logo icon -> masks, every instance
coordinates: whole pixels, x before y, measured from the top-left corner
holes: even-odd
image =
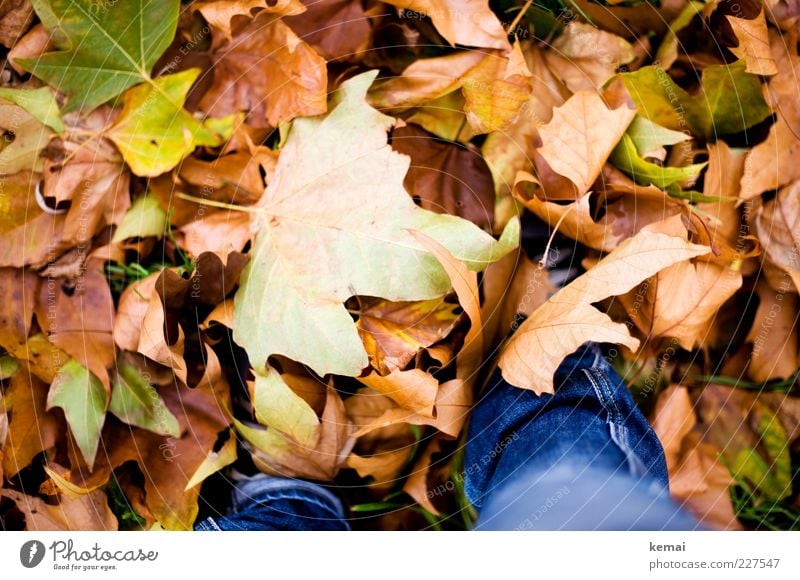
[[[44,557],[46,549],[44,544],[37,540],[30,540],[23,544],[20,550],[20,560],[23,566],[27,568],[33,568],[40,564]]]

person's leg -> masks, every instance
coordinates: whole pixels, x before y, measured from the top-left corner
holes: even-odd
[[[340,500],[333,494],[321,486],[307,481],[285,478],[273,477],[262,475],[240,482],[235,488],[231,513],[225,516],[209,517],[196,524],[195,530],[200,531],[345,531],[349,529]]]
[[[696,521],[669,500],[667,472],[662,446],[646,419],[638,409],[626,387],[595,345],[586,345],[562,363],[555,375],[556,394],[537,396],[532,392],[514,387],[503,381],[498,371],[471,415],[464,469],[467,498],[479,509],[479,529],[690,529],[697,528]]]

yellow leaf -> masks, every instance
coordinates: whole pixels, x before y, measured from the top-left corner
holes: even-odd
[[[586,273],[558,292],[528,318],[503,348],[499,361],[503,376],[510,384],[539,393],[553,393],[553,376],[562,360],[587,341],[619,343],[635,351],[640,342],[631,336],[626,325],[612,321],[609,316],[595,308],[592,304],[608,297],[623,294],[644,280],[671,265],[709,252],[709,248],[692,244],[680,238],[644,230],[627,240]]]

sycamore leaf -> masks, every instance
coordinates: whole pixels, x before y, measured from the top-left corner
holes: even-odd
[[[473,130],[477,134],[503,130],[518,118],[531,93],[531,73],[527,66],[518,42],[507,56],[489,54],[463,77],[462,91],[465,101],[464,111]]]
[[[742,275],[727,264],[719,264],[710,260],[690,261],[686,260],[665,268],[656,274],[655,279],[646,282],[620,298],[634,323],[648,336],[659,337],[665,336],[675,338],[680,346],[688,350],[707,341],[713,335],[711,330],[713,319],[720,307],[738,290],[742,283]],[[647,227],[650,231],[659,232],[686,240],[688,234],[679,214]]]
[[[439,33],[451,44],[487,48],[509,49],[507,35],[502,25],[490,8],[488,0],[387,0],[389,4],[408,10],[412,16],[429,16]]]
[[[590,90],[603,86],[607,80],[613,76],[619,67],[634,60],[636,53],[632,45],[623,38],[594,25],[573,20],[565,27],[563,32],[553,41],[548,50],[544,52],[544,57],[549,69],[554,72],[570,91]]]
[[[553,110],[553,116],[549,123],[540,127],[539,132],[543,145],[537,150],[553,171],[569,179],[576,187],[580,195],[586,192],[599,175],[605,162],[635,116],[636,112],[624,104],[612,109],[599,93],[588,91],[581,91],[569,98],[565,104]]]
[[[645,185],[654,185],[662,189],[681,181],[697,176],[707,164],[707,162],[680,167],[663,166],[647,161],[642,157],[630,135],[626,134],[612,152],[609,159],[616,167],[629,175],[638,183]]]
[[[342,302],[357,294],[395,300],[426,300],[441,297],[451,289],[449,277],[437,260],[408,232],[414,228],[437,240],[473,270],[481,270],[515,247],[520,223],[512,220],[499,242],[468,221],[452,216],[435,214],[417,207],[402,185],[410,161],[392,150],[385,135],[394,121],[368,105],[364,97],[377,72],[369,72],[345,82],[336,96],[337,104],[326,117],[296,119],[283,148],[274,177],[257,207],[255,240],[235,298],[234,340],[244,347],[256,372],[264,372],[268,357],[277,353],[308,365],[320,376],[330,373],[357,376],[369,362],[355,325]]]
[[[283,15],[295,15],[303,12],[307,9],[300,0],[210,0],[212,1],[192,2],[190,9],[194,11],[199,11],[210,25],[222,31],[229,41],[232,37],[232,21],[235,16],[250,17],[257,11],[273,14]]]
[[[665,146],[674,145],[686,141],[691,140],[691,136],[683,132],[671,130],[654,123],[645,117],[637,115],[629,127],[626,133],[632,141],[641,157],[657,159],[663,161],[666,157]]]
[[[638,348],[639,340],[631,336],[625,324],[616,323],[606,314],[591,305],[608,297],[623,294],[666,267],[709,252],[709,248],[691,244],[680,238],[644,230],[624,242],[587,272],[557,293],[528,318],[503,348],[499,361],[503,376],[510,384],[539,393],[553,393],[553,376],[562,360],[587,341],[620,343],[633,350]]]
[[[319,435],[319,420],[315,412],[303,398],[296,394],[274,368],[268,366],[265,372],[256,372],[256,377],[252,389],[251,397],[257,420],[262,424],[278,430],[294,439],[303,445],[313,447]]]
[[[176,417],[168,408],[154,387],[139,372],[136,367],[121,360],[112,387],[109,411],[125,423],[146,429],[154,433],[176,437],[180,436],[181,429]]]
[[[112,238],[112,243],[118,243],[130,238],[142,238],[150,236],[159,237],[164,236],[168,225],[167,214],[163,209],[154,195],[142,195],[135,200],[123,217]]]
[[[155,176],[170,170],[199,145],[219,146],[228,135],[221,135],[205,124],[197,120],[182,108],[186,95],[200,72],[199,69],[190,69],[176,74],[159,77],[151,84],[145,84],[130,89],[124,96],[123,109],[113,126],[108,130],[107,135],[117,146],[133,172],[141,176]]]
[[[327,76],[326,61],[293,32],[291,28],[273,14],[263,11],[229,41],[214,51],[213,84],[200,101],[200,108],[209,114],[219,116],[242,112],[248,113],[248,123],[258,127],[271,126],[276,127],[298,116],[314,115],[326,112]]]
[[[384,375],[403,368],[409,363],[420,349],[425,348],[442,339],[449,334],[459,317],[455,311],[458,305],[435,299],[421,302],[406,302],[376,301],[360,310],[357,328],[369,355],[372,366]]]
[[[17,59],[15,63],[70,97],[64,111],[82,110],[87,113],[103,103],[118,96],[127,89],[144,81],[150,81],[150,71],[174,38],[178,19],[179,0],[127,0],[123,3],[107,0],[32,0],[33,6],[42,22],[50,32],[57,52],[48,52],[35,59]]]
[[[11,102],[23,108],[40,122],[55,131],[60,133],[64,131],[64,125],[59,112],[58,106],[54,97],[51,89],[47,87],[42,87],[37,89],[0,88],[0,99]]]
[[[800,182],[796,182],[779,190],[775,198],[764,204],[759,210],[756,216],[755,222],[758,238],[765,251],[767,263],[771,263],[787,273],[790,277],[796,288],[800,288],[800,264],[797,257],[800,250],[800,239],[798,235],[798,225],[800,221]]]
[[[620,75],[637,107],[639,114],[658,124],[673,130],[683,130],[687,124],[697,134],[713,141],[719,136],[739,133],[766,119],[773,112],[763,98],[761,85],[757,76],[745,72],[745,62],[738,61],[728,65],[712,65],[704,68],[701,78],[701,89],[695,94],[689,94],[672,80],[662,69],[655,66],[648,66],[631,73],[624,73]]]
[[[39,154],[48,144],[52,131],[20,106],[0,103],[0,131],[3,135],[0,145],[0,175],[12,175],[24,170],[41,170],[42,164]]]
[[[90,470],[93,466],[99,443],[102,428],[105,421],[105,414],[107,403],[107,393],[102,383],[89,370],[74,359],[69,359],[59,371],[52,383],[48,396],[47,408],[59,407],[63,410],[73,436]]]
[[[771,52],[767,24],[763,8],[755,19],[740,18],[728,15],[726,17],[734,32],[738,41],[738,46],[730,48],[731,52],[746,62],[746,72],[757,75],[768,76],[779,72]]]
[[[764,382],[776,379],[786,379],[794,375],[800,365],[800,358],[798,354],[798,338],[796,333],[798,322],[798,301],[797,294],[793,292],[780,292],[773,289],[762,279],[755,288],[759,298],[759,303],[752,326],[746,338],[753,346],[747,371],[751,379],[758,382]]]

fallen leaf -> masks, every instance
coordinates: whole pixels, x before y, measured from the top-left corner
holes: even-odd
[[[251,398],[256,418],[260,424],[277,430],[307,447],[314,447],[320,435],[320,423],[315,412],[303,398],[296,394],[275,369],[268,366],[266,372],[257,372],[255,380],[251,388]]]
[[[474,133],[480,134],[504,130],[526,111],[521,108],[527,102],[532,90],[531,81],[532,74],[528,68],[518,42],[507,55],[488,54],[479,64],[468,71],[462,80],[461,89],[465,100],[464,109],[468,121]]]
[[[106,412],[108,401],[108,394],[102,383],[89,370],[74,359],[69,359],[59,371],[52,384],[47,399],[47,408],[60,407],[63,411],[73,437],[85,460],[90,471],[94,465]]]
[[[391,300],[423,300],[441,297],[450,290],[450,281],[439,263],[407,231],[416,228],[449,246],[456,256],[474,269],[480,269],[504,255],[516,244],[517,221],[510,225],[499,242],[461,218],[434,214],[417,207],[402,187],[409,159],[393,151],[386,141],[386,132],[394,121],[368,106],[363,98],[376,73],[367,73],[342,84],[338,105],[324,118],[296,120],[282,152],[276,173],[258,207],[255,241],[235,299],[234,340],[245,348],[256,371],[261,371],[270,355],[280,354],[309,366],[319,375],[331,373],[358,376],[369,360],[343,301],[354,295],[376,296]],[[304,259],[311,255],[317,258],[312,264]],[[354,256],[365,256],[369,261],[354,260]]]
[[[123,217],[112,238],[112,243],[119,243],[130,238],[142,238],[150,236],[161,237],[165,234],[167,226],[167,215],[153,196],[143,195],[136,199]]]
[[[113,126],[107,131],[107,135],[117,146],[133,172],[141,176],[155,176],[170,170],[198,146],[219,146],[231,132],[219,134],[208,123],[201,123],[182,108],[186,95],[199,74],[200,69],[191,69],[183,72],[157,78],[151,83],[135,87],[126,92],[123,98],[123,109]]]
[[[490,8],[487,0],[388,0],[388,3],[408,11],[411,18],[430,17],[438,32],[451,44],[486,48],[509,49],[507,35],[500,22]]]
[[[314,448],[304,447],[282,436],[278,431],[258,429],[236,422],[237,429],[253,448],[253,461],[260,470],[269,474],[285,477],[300,477],[323,481],[330,480],[334,478],[344,463],[355,441],[352,436],[354,429],[346,415],[344,405],[336,390],[328,388],[325,408],[320,420],[319,440]]]
[[[433,411],[439,385],[438,381],[431,375],[419,369],[412,369],[407,371],[395,370],[386,376],[381,376],[377,373],[373,373],[365,377],[359,377],[359,381],[369,387],[387,396],[396,402],[400,407],[411,410],[424,416],[433,417]]]
[[[720,136],[742,132],[770,116],[773,112],[764,100],[758,77],[745,72],[746,63],[740,61],[727,65],[714,65],[704,68],[700,81],[702,86],[696,94],[690,94],[676,84],[664,70],[651,65],[630,73],[620,74],[637,108],[639,114],[662,126],[679,131],[687,127],[710,140],[715,140]]]
[[[562,32],[550,45],[550,50],[544,51],[544,57],[548,67],[572,93],[600,88],[614,75],[621,66],[629,63],[636,57],[632,45],[623,38],[593,25],[574,20],[569,23]]]
[[[249,122],[258,127],[269,125],[275,127],[296,117],[321,114],[326,111],[327,79],[325,60],[302,40],[280,19],[268,12],[261,12],[230,41],[217,49],[213,54],[214,64],[213,69],[214,83],[200,101],[200,108],[209,114],[218,117],[239,112],[247,113]],[[244,77],[248,82],[241,82]]]
[[[571,181],[578,195],[583,195],[600,174],[603,166],[637,112],[623,103],[613,108],[596,92],[581,91],[569,98],[564,105],[555,108],[550,122],[538,128],[542,144],[537,151],[552,170]]]
[[[771,52],[767,26],[763,8],[755,19],[740,18],[728,15],[726,16],[738,41],[738,46],[729,48],[735,55],[746,62],[746,72],[764,76],[769,76],[779,73]]]
[[[306,10],[301,0],[279,0],[272,2],[265,0],[214,0],[212,1],[196,2],[191,5],[191,10],[200,12],[208,23],[217,29],[222,31],[227,39],[231,41],[233,34],[233,18],[239,16],[250,18],[257,12],[263,12],[285,16],[302,13]]]
[[[147,377],[142,375],[136,367],[123,357],[120,357],[112,386],[109,407],[109,411],[125,423],[148,430],[154,433],[174,437],[180,437],[180,426],[176,418],[166,405],[156,389],[150,383]]]
[[[108,283],[104,276],[95,270],[87,270],[74,284],[64,280],[51,280],[46,284],[41,284],[35,307],[36,318],[40,326],[47,334],[49,341],[76,359],[80,365],[89,369],[101,382],[106,392],[110,394],[110,382],[108,369],[114,364],[115,358],[113,337],[114,317],[114,303]]]
[[[800,218],[800,199],[798,195],[800,191],[800,182],[795,182],[778,191],[776,197],[763,205],[756,214],[755,223],[758,238],[765,252],[767,261],[788,274],[796,288],[800,288],[800,264],[798,260],[800,249],[800,242],[797,237],[797,225]]]
[[[486,231],[492,231],[495,201],[491,173],[478,152],[468,147],[463,147],[437,139],[415,125],[409,124],[404,127],[395,128],[392,133],[392,149],[411,157],[411,164],[403,183],[407,191],[418,200],[422,208],[438,213],[455,215],[471,221]]]
[[[33,116],[17,105],[11,105],[0,102],[0,130],[4,135],[4,142],[0,152],[0,176],[11,175],[24,170],[32,170],[41,171],[43,163],[39,153],[47,146],[52,131]]]
[[[455,311],[457,306],[438,299],[418,302],[395,302],[380,300],[360,309],[357,324],[358,332],[370,358],[370,364],[382,375],[386,375],[396,370],[403,370],[419,351],[430,346],[446,337],[454,327],[459,317]]]
[[[587,341],[610,342],[624,345],[633,350],[639,347],[639,341],[631,336],[625,324],[613,322],[609,316],[591,305],[610,296],[620,295],[629,291],[643,280],[674,264],[708,253],[709,248],[688,243],[684,239],[644,230],[624,242],[587,272],[559,291],[527,319],[503,348],[499,361],[503,376],[510,384],[539,393],[553,393],[553,377],[556,369],[563,359]]]
[[[40,453],[54,448],[64,426],[54,414],[46,411],[48,385],[37,378],[23,371],[17,373],[11,378],[9,386],[3,396],[5,411],[11,411],[11,416],[8,422],[5,440],[2,446],[2,470],[7,479],[12,478],[23,469],[29,466],[34,458]]]
[[[747,372],[751,379],[760,383],[776,379],[786,379],[794,375],[800,365],[797,334],[798,301],[796,293],[792,289],[776,290],[761,280],[756,288],[759,299],[759,303],[752,326],[747,336],[747,341],[752,343],[753,347]]]
[[[51,34],[57,52],[49,52],[34,59],[16,59],[16,63],[69,97],[65,111],[81,110],[88,113],[103,103],[117,97],[127,89],[141,82],[152,82],[149,73],[174,36],[178,20],[179,0],[170,0],[154,3],[143,0],[133,0],[109,9],[93,3],[93,0],[33,0],[32,4],[42,22]],[[129,23],[124,27],[118,26],[119,21]],[[148,31],[145,43],[142,31]]]
[[[710,261],[692,261],[686,260],[660,270],[653,278],[645,281],[620,298],[631,319],[645,335],[655,337],[673,337],[684,349],[691,350],[696,344],[703,344],[709,339],[709,329],[719,309],[742,285],[742,274],[727,265],[723,265]],[[660,223],[649,226],[648,230],[688,240],[687,232],[680,215],[675,215]],[[675,296],[680,296],[681,300],[675,300]]]
[[[467,73],[475,67],[484,59],[485,55],[478,51],[460,51],[446,56],[417,60],[404,69],[400,76],[377,80],[369,89],[369,103],[382,111],[402,110],[423,105],[453,92],[460,88]]]
[[[26,530],[31,531],[118,531],[118,522],[108,505],[108,500],[105,493],[99,490],[76,498],[62,497],[57,505],[51,505],[46,503],[40,498],[9,489],[0,489],[0,497],[6,497],[14,501],[25,517]]]
[[[11,88],[0,88],[0,99],[11,102],[22,108],[40,122],[56,132],[64,132],[64,125],[52,90],[46,87],[35,89]]]
[[[29,0],[10,0],[3,3],[0,7],[0,43],[7,47],[14,46],[25,31],[33,22],[33,10]]]
[[[703,525],[716,529],[742,529],[735,515],[728,488],[734,482],[728,471],[719,459],[719,450],[712,445],[701,442],[698,434],[692,431],[697,422],[693,404],[685,387],[673,385],[659,395],[653,415],[653,428],[664,446],[669,474],[671,496],[693,514]]]
[[[371,23],[360,2],[351,0],[329,0],[325,2],[317,2],[313,0],[302,0],[307,9],[301,14],[290,15],[284,18],[284,22],[301,38],[311,46],[321,56],[329,61],[342,59],[351,60],[359,54],[366,47],[370,37]]]

